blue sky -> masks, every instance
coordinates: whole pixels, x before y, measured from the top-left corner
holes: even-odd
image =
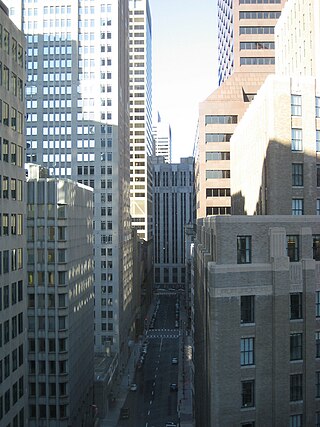
[[[149,0],[152,19],[153,59],[153,109],[160,112],[161,116],[171,124],[173,146],[172,150],[173,162],[179,162],[180,158],[192,155],[198,116],[199,103],[212,93],[217,86],[217,60],[216,9],[216,0]]]

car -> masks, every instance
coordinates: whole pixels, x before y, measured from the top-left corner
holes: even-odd
[[[177,392],[178,390],[178,385],[175,383],[171,383],[170,386],[170,391],[172,391]]]
[[[175,322],[175,328],[178,328],[179,326],[179,322],[177,319]]]
[[[137,384],[136,383],[132,383],[130,386],[130,391],[137,391]]]
[[[174,365],[178,364],[178,358],[177,357],[173,357],[171,363]]]
[[[165,427],[177,427],[177,424],[173,422],[166,422]]]

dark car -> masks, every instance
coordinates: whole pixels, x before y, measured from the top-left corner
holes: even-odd
[[[170,391],[174,391],[177,392],[178,390],[178,385],[174,383],[171,383],[170,386]]]

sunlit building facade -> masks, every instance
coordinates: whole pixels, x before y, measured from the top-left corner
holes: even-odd
[[[171,163],[172,159],[172,139],[171,128],[170,124],[162,119],[159,113],[158,113],[156,122],[153,123],[153,136],[155,144],[155,156],[164,156],[166,163]]]
[[[111,0],[107,3],[101,0],[93,2],[72,0],[65,3],[60,2],[28,0],[21,3],[24,11],[22,24],[27,40],[27,137],[27,160],[47,167],[53,176],[66,177],[94,188],[95,296],[95,349],[99,352],[108,349],[119,354],[125,359],[128,354],[128,337],[132,332],[132,318],[130,309],[132,288],[132,237],[130,219],[129,91],[128,74],[129,67],[128,48],[128,2]],[[19,16],[17,1],[9,1],[12,17]]]
[[[0,105],[1,109],[0,126],[0,426],[26,426],[27,409],[26,404],[27,371],[26,360],[26,284],[25,255],[26,251],[25,214],[25,195],[24,188],[25,182],[24,161],[25,141],[24,128],[25,106],[25,41],[22,33],[9,18],[7,7],[0,0],[0,69],[1,73],[0,90]]]
[[[201,218],[211,215],[225,215],[231,213],[230,182],[230,177],[232,173],[230,166],[230,139],[236,127],[247,108],[268,75],[274,72],[275,54],[274,28],[286,0],[261,1],[255,0],[242,0],[236,1],[218,0],[218,41],[219,87],[200,104],[198,130],[195,153],[196,159],[196,200],[197,218]]]
[[[27,164],[27,260],[28,282],[28,380],[29,426],[38,426],[44,424],[48,426],[87,426],[93,424],[94,410],[93,382],[94,376],[94,302],[93,275],[94,268],[93,257],[93,189],[67,179],[47,178],[47,172],[41,166]]]
[[[130,69],[130,197],[132,224],[136,229],[139,237],[147,241],[150,240],[153,234],[152,217],[152,168],[150,156],[154,155],[154,146],[152,134],[152,26],[150,9],[148,0],[129,0],[129,31],[130,55],[129,59]]]
[[[286,0],[240,0],[236,1],[228,0],[218,0],[218,80],[220,85],[234,72],[258,72],[273,73],[275,60],[274,26],[281,13],[281,11]]]

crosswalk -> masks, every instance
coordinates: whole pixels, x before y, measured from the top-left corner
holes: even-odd
[[[169,329],[163,328],[161,329],[153,329],[148,331],[147,333],[147,337],[152,339],[153,338],[159,338],[178,339],[181,334],[180,330],[176,329]]]

